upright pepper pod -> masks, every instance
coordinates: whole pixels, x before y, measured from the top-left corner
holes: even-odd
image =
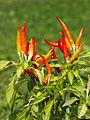
[[[58,41],[59,50],[60,49],[63,54],[63,45],[64,44],[60,43],[60,38]]]
[[[18,23],[17,37],[16,38],[17,51],[17,52],[19,55],[20,57],[21,49],[21,44],[20,31],[20,27]]]
[[[67,49],[72,49],[71,45],[70,44],[70,43],[66,37],[65,38]],[[62,35],[62,32],[60,32],[58,33]]]
[[[62,30],[62,38],[63,50],[64,58],[67,60],[69,57],[66,44],[65,37],[63,29]]]
[[[69,60],[69,62],[72,62],[79,54],[81,50],[83,45],[84,45],[85,42],[83,42],[75,53],[73,54]]]
[[[35,61],[35,37],[34,35],[32,39],[33,49],[33,54],[32,61]]]
[[[46,68],[47,69],[47,73],[45,77],[46,79],[46,84],[49,80],[51,75],[51,69],[47,61],[47,60],[43,55],[39,54],[40,58],[41,56],[43,60]]]
[[[83,28],[80,30],[80,32],[76,40],[75,44],[76,50],[78,49],[81,38],[82,38]]]
[[[63,28],[66,34],[68,40],[70,44],[73,48],[75,47],[74,42],[69,31],[67,27],[61,19],[57,16],[56,16]]]
[[[24,20],[24,24],[21,30],[21,47],[22,53],[25,53],[26,47],[26,43],[25,32],[26,24]]]
[[[25,53],[26,57],[28,55],[29,47],[29,40],[27,40],[26,48]]]

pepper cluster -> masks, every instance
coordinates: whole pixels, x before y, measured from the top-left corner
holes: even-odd
[[[45,39],[44,40],[47,44],[51,46],[51,48],[49,52],[45,55],[44,56],[40,54],[38,55],[41,56],[37,59],[35,59],[35,36],[33,36],[33,39],[32,37],[30,42],[28,39],[26,44],[25,31],[26,25],[25,21],[24,24],[21,29],[21,33],[20,30],[20,26],[18,25],[17,35],[16,42],[17,48],[17,52],[20,58],[20,60],[23,56],[27,62],[32,61],[36,62],[37,63],[39,64],[37,65],[33,63],[34,68],[36,69],[44,63],[47,71],[45,78],[46,80],[46,84],[49,80],[51,75],[51,70],[50,66],[47,61],[48,57],[51,56],[51,60],[54,59],[56,59],[55,48],[56,47],[58,47],[63,54],[65,59],[67,63],[70,63],[77,57],[81,50],[83,45],[84,45],[85,42],[84,42],[79,46],[80,41],[82,36],[83,31],[83,27],[81,30],[77,38],[75,44],[74,42],[69,31],[67,27],[64,23],[60,18],[56,16],[60,23],[62,27],[63,27],[62,32],[59,32],[62,37],[62,43],[60,37],[59,40],[55,40],[54,42],[50,42]],[[27,73],[31,74],[36,80],[39,80],[38,77],[35,76],[34,71],[30,70],[32,69],[29,69],[25,70],[25,71],[23,75],[25,75]],[[59,67],[55,67],[55,68],[58,73],[62,71],[60,69]],[[44,78],[44,69],[42,66],[42,71],[41,71],[43,75]],[[66,38],[65,36],[66,33]],[[65,31],[65,35],[64,33]]]

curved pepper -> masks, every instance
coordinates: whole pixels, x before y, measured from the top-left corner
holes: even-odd
[[[76,49],[78,49],[79,44],[82,37],[83,29],[83,27],[80,31],[80,32],[76,40],[75,45]]]
[[[24,24],[21,30],[21,49],[23,53],[25,53],[26,45],[26,43],[25,32],[26,24],[24,20]]]
[[[44,61],[43,60],[41,57],[39,58],[35,61],[39,64],[38,67],[42,65]],[[49,59],[47,58],[53,54],[53,50],[51,50],[45,55],[43,56],[47,59]]]
[[[74,42],[69,31],[67,27],[61,19],[57,16],[56,16],[63,28],[66,34],[68,40],[71,46],[75,45],[74,44]]]
[[[43,40],[49,45],[56,47],[58,47],[58,44],[50,42],[45,39]],[[58,41],[58,40],[57,39],[57,41]]]
[[[16,40],[17,49],[17,53],[20,53],[21,51],[21,45],[20,32],[20,27],[18,23],[18,27]]]
[[[67,59],[69,57],[66,44],[65,37],[63,29],[62,30],[62,38],[63,50],[64,58]]]
[[[26,69],[23,75],[23,76],[27,73],[31,74],[32,76],[36,78],[36,80],[39,80],[38,77],[36,77],[34,73],[31,69],[27,69],[27,71]]]
[[[49,80],[51,75],[51,69],[47,61],[47,60],[43,55],[39,54],[40,58],[41,56],[43,60],[46,68],[47,69],[47,73],[45,77],[46,81],[46,84]]]
[[[73,54],[69,60],[69,62],[71,62],[77,57],[81,50],[83,45],[84,45],[85,42],[83,42],[75,53]]]

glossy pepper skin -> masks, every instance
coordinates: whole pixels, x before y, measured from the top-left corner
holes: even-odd
[[[20,27],[18,23],[18,27],[16,40],[17,49],[17,53],[21,53],[21,44],[20,31]]]
[[[26,57],[28,55],[29,47],[29,40],[27,40],[26,48],[25,53]]]
[[[39,64],[38,67],[42,65],[44,62],[42,58],[42,57],[39,58],[35,61]],[[47,58],[53,54],[53,50],[51,50],[45,55],[43,56],[47,59],[49,59]]]
[[[64,57],[66,60],[69,56],[67,49],[65,38],[64,32],[62,28],[62,38],[63,50]]]
[[[83,42],[75,53],[73,54],[69,60],[69,62],[72,62],[79,54],[81,50],[83,45],[84,45],[85,42]]]
[[[60,43],[60,38],[58,41],[59,50],[60,49],[63,54],[63,45],[64,44]]]
[[[50,42],[45,39],[44,40],[47,44],[51,46],[58,47],[58,44]]]
[[[25,53],[26,47],[26,43],[25,32],[26,24],[24,20],[24,24],[21,30],[21,47],[22,53]]]
[[[43,55],[39,54],[40,58],[41,56],[43,60],[46,68],[47,69],[47,73],[45,77],[46,81],[46,84],[49,80],[51,75],[51,69],[47,61],[47,60]]]
[[[35,61],[35,36],[33,36],[32,40],[33,50],[33,54],[32,61]]]
[[[56,17],[59,21],[63,28],[66,34],[68,40],[71,46],[75,45],[74,44],[74,42],[69,31],[67,27],[61,19],[57,16]]]
[[[67,49],[72,49],[72,48],[67,38],[65,36],[65,38]],[[62,32],[60,32],[58,33],[62,35]]]
[[[76,40],[75,45],[76,49],[78,49],[81,38],[82,38],[83,28],[80,30],[80,32]]]
[[[31,69],[27,69],[27,71],[26,69],[23,75],[23,76],[27,74],[25,73],[28,73],[32,75],[34,77],[35,77],[36,80],[39,80],[38,77],[36,77],[34,73]]]

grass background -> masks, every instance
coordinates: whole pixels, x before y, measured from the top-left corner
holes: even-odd
[[[89,45],[90,47],[90,33],[89,35],[90,29],[90,0],[43,0],[0,0],[0,59],[16,60],[18,57],[17,53],[16,52],[16,36],[17,26],[19,23],[21,27],[22,26],[25,20],[26,22],[26,39],[28,39],[30,40],[33,35],[35,35],[36,41],[36,54],[40,53],[45,55],[50,48],[44,41],[43,39],[45,38],[49,40],[49,41],[53,41],[59,38],[60,37],[59,32],[62,28],[57,19],[56,20],[56,16],[58,16],[62,19],[69,29],[71,34],[72,34],[73,39],[76,40],[77,37],[81,28],[84,27],[83,37],[82,38],[81,42],[86,41],[86,42],[83,48],[84,50],[88,51],[90,50]],[[8,82],[9,83],[7,79],[9,74],[9,72],[5,72],[0,74],[0,120],[5,120],[7,116],[9,111],[9,107],[6,100],[5,94],[5,90],[7,86]],[[63,60],[61,53],[57,48],[56,51],[58,54],[57,53],[57,58],[62,58]]]

